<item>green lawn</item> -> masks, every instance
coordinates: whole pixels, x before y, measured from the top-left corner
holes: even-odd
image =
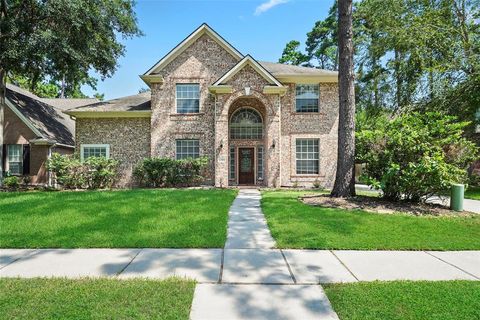
[[[148,247],[223,247],[225,242],[228,210],[236,194],[235,190],[216,189],[206,190],[169,189],[159,190],[137,190],[69,192],[44,192],[0,193],[0,248],[95,248]]]
[[[359,210],[351,211],[310,206],[302,203],[297,198],[306,192],[294,191],[267,191],[262,193],[262,207],[273,236],[276,240],[278,247],[283,248],[340,249],[434,250],[480,250],[480,215],[473,217],[417,217],[404,214],[395,214],[391,215],[370,213]]]
[[[465,192],[465,198],[469,199],[480,200],[480,187],[478,187],[470,186]]]
[[[469,281],[423,282],[372,282],[349,284],[326,285],[325,290],[334,308],[341,320],[387,320],[420,320],[424,319],[447,320],[465,320],[480,319],[480,282]]]
[[[84,279],[77,280],[57,279],[5,279],[0,279],[0,307],[2,319],[73,319],[77,320],[92,319],[188,319],[194,292],[195,283],[191,281],[172,279],[162,281],[142,280]]]

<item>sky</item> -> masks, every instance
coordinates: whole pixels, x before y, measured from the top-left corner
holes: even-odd
[[[176,0],[137,0],[135,9],[139,26],[145,35],[141,37],[123,41],[126,47],[125,55],[118,62],[118,69],[112,77],[98,82],[97,92],[104,93],[106,100],[130,95],[137,94],[139,89],[146,86],[138,75],[143,74],[161,58],[199,26],[205,22],[243,54],[251,54],[256,60],[277,62],[287,42],[291,40],[298,40],[304,45],[306,38],[306,33],[311,30],[315,22],[325,18],[334,0],[212,0],[208,1]],[[91,96],[94,92],[89,87],[83,87],[84,93]]]

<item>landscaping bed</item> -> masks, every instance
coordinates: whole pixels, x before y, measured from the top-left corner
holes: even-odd
[[[222,248],[225,242],[228,214],[228,210],[236,195],[236,190],[218,189],[203,190],[185,189],[135,189],[133,190],[103,191],[23,192],[0,193],[0,248],[136,248],[140,247],[157,248]]]
[[[172,279],[160,281],[146,280],[81,279],[77,280],[59,279],[12,279],[2,278],[0,282],[0,302],[1,318],[6,319],[74,319],[78,320],[91,319],[188,319],[192,302],[195,283],[191,281]]]
[[[350,198],[334,198],[327,195],[319,195],[315,196],[306,196],[300,197],[301,201],[308,205],[351,210],[362,210],[370,212],[385,214],[404,213],[419,216],[425,215],[442,216],[462,217],[475,215],[475,213],[465,212],[459,212],[451,210],[444,206],[436,204],[424,203],[398,202],[393,202],[376,197],[362,196],[358,196]]]
[[[348,284],[330,284],[323,286],[334,309],[342,320],[362,320],[366,319],[373,320],[413,320],[424,319],[447,320],[463,320],[480,319],[480,281],[450,281],[434,282],[420,281],[416,282],[406,281],[396,281],[394,282],[368,282]]]
[[[308,205],[298,199],[310,193],[303,191],[263,191],[262,196],[262,208],[272,234],[280,248],[376,250],[480,250],[480,215],[471,215],[455,217],[447,216],[418,216],[403,214],[378,214],[356,209],[351,210]]]

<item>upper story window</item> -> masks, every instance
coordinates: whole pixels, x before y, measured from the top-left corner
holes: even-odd
[[[252,109],[240,109],[234,113],[231,119],[230,128],[230,139],[263,139],[263,126],[262,119],[259,113]]]
[[[84,160],[90,157],[103,157],[108,159],[110,156],[110,145],[106,144],[82,144],[81,147],[81,160]]]
[[[297,84],[296,87],[296,112],[319,112],[319,84]]]
[[[199,107],[200,89],[199,84],[176,84],[176,103],[177,113],[199,113]]]
[[[199,140],[197,139],[178,139],[180,140],[176,140],[176,159],[179,160],[190,158],[199,158],[200,154],[199,149]]]

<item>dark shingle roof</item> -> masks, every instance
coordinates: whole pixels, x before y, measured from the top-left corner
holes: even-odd
[[[46,103],[54,107],[63,111],[82,106],[88,105],[94,103],[99,102],[99,100],[95,98],[41,98],[41,101]]]
[[[64,114],[58,109],[42,101],[42,99],[32,93],[11,84],[7,84],[7,88],[6,97],[18,110],[38,131],[42,135],[37,138],[42,138],[54,141],[58,143],[73,146],[74,144],[74,140],[75,122],[68,116]]]
[[[138,111],[147,111],[151,110],[150,101],[151,103],[151,94],[150,91],[130,96],[95,103],[80,107],[70,109],[66,112],[108,112],[131,111],[133,112]]]
[[[259,61],[259,63],[273,75],[320,75],[318,76],[325,75],[336,75],[339,73],[336,71],[327,70],[323,69],[319,69],[311,67],[305,67],[285,64],[269,62]]]

